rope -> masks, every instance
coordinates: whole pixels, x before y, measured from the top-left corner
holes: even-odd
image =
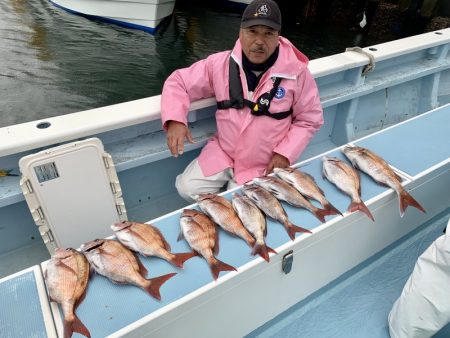
[[[369,59],[369,64],[368,64],[363,68],[362,75],[363,76],[367,75],[367,74],[375,69],[375,63],[374,56],[371,54],[365,51],[360,47],[350,47],[345,49],[346,52],[351,51],[359,53],[364,55],[368,57]]]

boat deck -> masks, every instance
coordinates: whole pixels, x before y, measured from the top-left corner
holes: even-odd
[[[216,336],[242,336],[241,332],[247,333],[280,313],[277,309],[287,309],[379,251],[399,239],[426,220],[448,208],[450,204],[445,184],[449,182],[450,148],[435,145],[447,144],[450,122],[450,104],[354,142],[373,150],[393,165],[403,178],[405,185],[427,210],[427,215],[409,207],[403,219],[399,217],[397,197],[393,191],[377,184],[366,175],[361,175],[362,197],[375,217],[375,224],[360,212],[328,217],[324,225],[308,211],[284,205],[291,221],[313,231],[312,235],[298,235],[295,242],[291,242],[283,226],[269,219],[267,244],[278,251],[279,255],[271,255],[270,265],[259,257],[251,256],[249,247],[241,240],[220,231],[220,250],[219,259],[238,268],[238,272],[221,273],[219,280],[214,282],[206,262],[198,256],[186,262],[183,270],[177,269],[166,262],[156,258],[140,258],[152,277],[176,271],[178,274],[161,287],[162,302],[158,302],[136,287],[128,285],[116,285],[100,275],[92,275],[86,297],[77,310],[80,319],[95,337],[131,335],[132,337],[145,336],[191,336],[195,334],[207,337]],[[321,157],[317,157],[300,164],[301,169],[314,177],[331,203],[344,213],[351,200],[337,190],[335,186],[321,178]],[[152,221],[161,231],[172,247],[172,252],[191,251],[185,241],[178,241],[180,209]],[[0,327],[7,337],[28,337],[34,334],[21,326],[25,316],[2,316],[0,318]],[[331,299],[330,295],[345,292],[364,294],[365,273],[346,275],[346,281],[361,281],[359,288],[338,284],[323,297]],[[384,323],[386,314],[374,309],[381,307],[385,313],[396,296],[391,294],[391,299],[371,304],[372,312],[371,320]],[[293,273],[284,275],[280,270],[283,255],[295,245]],[[255,313],[239,326],[233,326],[239,313],[255,311],[255,304],[264,299],[272,305],[265,308],[258,305]],[[202,328],[191,322],[193,318],[206,318],[214,310],[214,318],[229,329],[225,332],[217,332],[217,323],[212,319],[202,323]],[[362,320],[338,309],[340,313],[349,315],[340,319],[342,326],[355,328]],[[52,302],[51,309],[57,331],[61,336],[62,322],[58,307]],[[0,279],[0,293],[11,292],[11,280],[22,277]],[[17,311],[24,303],[10,299],[6,311]],[[276,293],[267,294],[267,287],[277,287],[290,291],[280,296]],[[384,290],[383,280],[367,281],[372,289]],[[383,258],[371,258],[370,268],[360,270],[373,272]],[[322,314],[332,313],[333,306],[315,313],[319,322]],[[344,158],[338,148],[326,155]],[[46,291],[41,282],[36,297]],[[30,316],[27,320],[47,320]],[[393,244],[394,252],[402,245]],[[223,195],[231,198],[231,190]],[[399,294],[402,281],[395,291]],[[280,328],[288,331],[292,328],[285,326]],[[40,299],[46,308],[47,300]],[[415,257],[410,256],[410,267]],[[322,264],[327,269],[317,269]],[[243,294],[248,288],[252,293]],[[336,302],[334,309],[341,306]],[[240,311],[230,311],[231,307]],[[298,284],[301,291],[295,289]]]
[[[388,323],[387,318],[393,304],[400,294],[420,254],[437,238],[442,235],[450,216],[450,207],[421,226],[410,234],[397,241],[382,251],[345,274],[322,289],[249,334],[246,338],[282,337],[289,338],[299,338],[303,337],[314,338],[332,337],[337,338],[367,337],[374,338],[389,338]],[[450,337],[450,323],[433,337],[438,338]]]

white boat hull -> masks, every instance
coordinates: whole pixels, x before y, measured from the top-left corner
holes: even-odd
[[[125,0],[49,0],[55,5],[73,13],[100,19],[132,28],[144,30],[153,33],[164,18],[170,16],[173,12],[175,0],[143,0],[139,1]]]

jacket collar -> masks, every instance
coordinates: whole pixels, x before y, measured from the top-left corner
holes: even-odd
[[[279,54],[275,63],[268,71],[271,77],[278,77],[292,79],[296,79],[299,74],[307,67],[309,59],[302,53],[287,39],[280,36],[279,39]],[[231,53],[231,56],[242,69],[242,47],[239,39],[238,39]]]

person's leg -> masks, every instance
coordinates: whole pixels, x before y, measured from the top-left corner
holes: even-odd
[[[232,169],[226,169],[219,173],[206,177],[204,176],[198,163],[197,159],[194,159],[186,168],[184,172],[177,176],[175,184],[179,194],[182,198],[191,203],[195,202],[195,197],[200,194],[209,193],[216,193],[220,191],[220,189],[232,179]]]
[[[236,179],[232,178],[228,181],[227,187],[227,191],[228,190],[232,189],[238,186],[238,183],[234,180]]]

